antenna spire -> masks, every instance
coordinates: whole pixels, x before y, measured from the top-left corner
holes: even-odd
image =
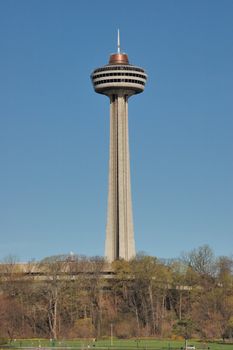
[[[117,47],[117,52],[120,53],[120,31],[118,28],[118,34]]]

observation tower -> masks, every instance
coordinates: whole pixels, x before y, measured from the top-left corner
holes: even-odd
[[[118,31],[118,48],[117,53],[110,55],[109,63],[102,67],[95,69],[91,75],[93,86],[96,92],[108,96],[110,100],[110,137],[109,160],[109,170],[108,203],[105,248],[105,255],[108,263],[118,259],[122,259],[129,260],[135,256],[135,248],[132,207],[130,173],[130,159],[128,133],[128,100],[130,96],[143,92],[147,78],[145,71],[141,68],[130,64],[128,58],[127,54],[121,52],[119,30]]]

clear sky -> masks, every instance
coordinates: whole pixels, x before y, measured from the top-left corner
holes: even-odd
[[[10,254],[23,261],[69,252],[88,255],[104,255],[104,249],[107,200],[109,126],[109,102],[107,98],[94,93],[90,79],[93,69],[106,64],[110,54],[117,50],[117,29],[121,28],[121,48],[129,55],[130,62],[146,69],[149,79],[144,93],[131,98],[129,107],[131,166],[135,234],[137,251],[164,258],[172,258],[207,243],[217,255],[231,255],[233,251],[233,0],[145,0],[117,1],[0,0],[0,261]]]

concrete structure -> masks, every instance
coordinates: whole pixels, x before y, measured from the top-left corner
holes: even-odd
[[[91,76],[94,88],[97,93],[104,94],[110,98],[110,145],[109,168],[109,177],[108,208],[106,234],[105,255],[108,261],[111,262],[117,259],[122,258],[128,260],[135,256],[135,248],[133,222],[131,194],[130,173],[130,163],[128,133],[128,100],[130,96],[143,92],[147,77],[146,73],[142,68],[129,64],[128,56],[120,50],[119,30],[118,33],[118,52],[110,56],[109,64],[99,68],[95,69]]]

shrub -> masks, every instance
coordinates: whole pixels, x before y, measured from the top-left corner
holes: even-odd
[[[0,337],[0,345],[4,345],[8,343],[8,339],[3,337]]]

